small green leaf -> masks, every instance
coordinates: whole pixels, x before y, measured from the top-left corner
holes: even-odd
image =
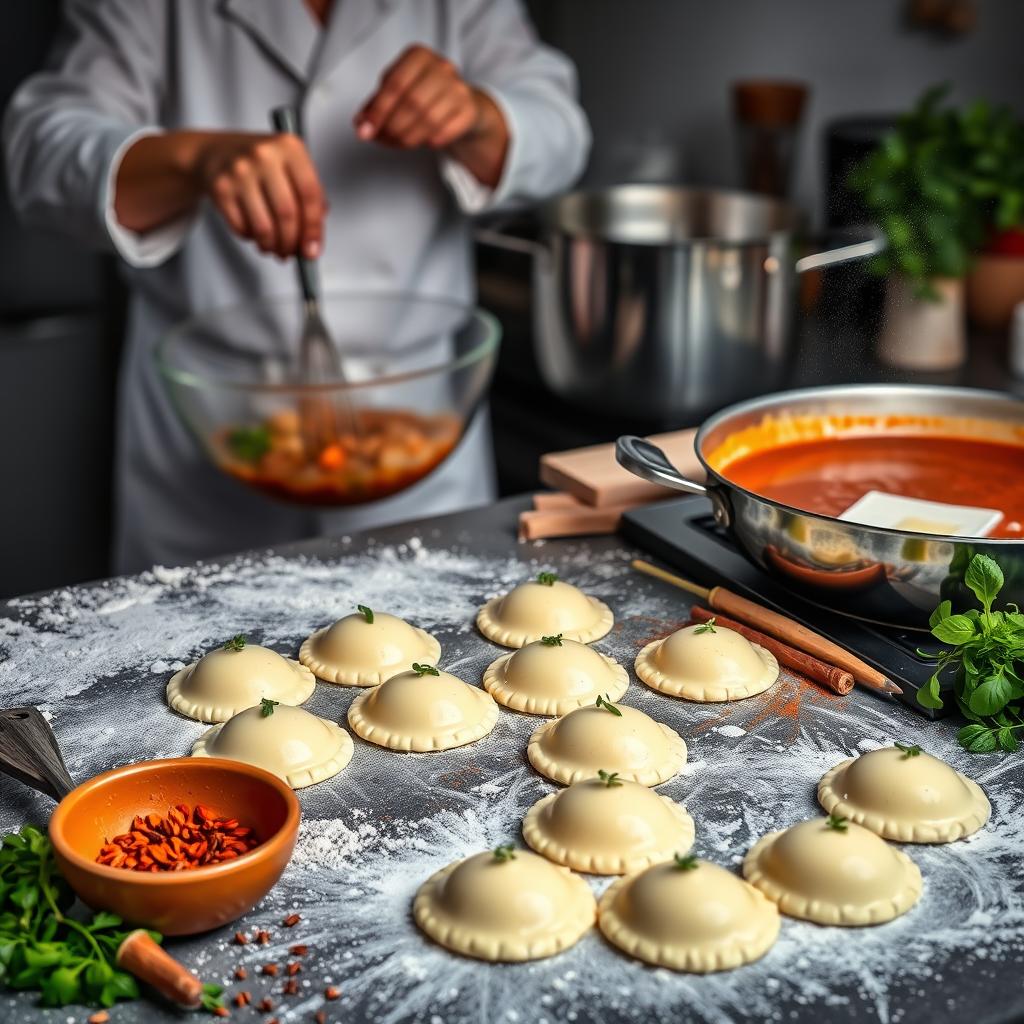
[[[958,614],[946,617],[932,628],[932,634],[941,642],[959,646],[968,642],[976,635],[975,623],[965,615]]]
[[[359,603],[357,606],[357,610],[361,613],[368,624],[374,624],[374,612],[368,607]]]
[[[218,985],[208,983],[203,985],[201,997],[201,1005],[203,1009],[212,1012],[223,1007],[224,1003],[222,996],[223,988]]]
[[[494,860],[503,863],[516,858],[516,852],[513,844],[503,844],[496,847],[493,851],[493,856]]]
[[[223,650],[228,651],[233,651],[237,652],[241,651],[246,647],[247,641],[246,635],[240,633],[235,635],[223,645]]]
[[[907,745],[896,742],[894,745],[896,749],[902,751],[902,755],[901,760],[906,760],[918,756],[922,753],[922,748],[918,745]]]
[[[420,678],[426,675],[435,676],[439,676],[439,671],[436,667],[425,664],[413,663],[412,665],[412,669]]]
[[[595,702],[595,706],[608,712],[618,717],[622,717],[622,712],[608,699],[607,695],[598,695]]]
[[[950,600],[943,600],[940,604],[932,613],[929,619],[929,627],[933,628],[942,620],[948,617],[952,614],[952,606]]]
[[[41,991],[41,1003],[46,1006],[64,1006],[78,1001],[81,993],[81,986],[77,971],[70,967],[60,967],[54,971],[42,982]]]
[[[242,427],[232,430],[227,437],[228,445],[234,455],[246,462],[259,462],[271,449],[270,430],[264,426],[255,427]]]
[[[552,586],[558,579],[557,573],[549,572],[540,572],[537,577],[537,582],[545,586]]]
[[[90,930],[94,932],[101,929],[120,927],[123,923],[123,919],[116,914],[106,911],[100,911],[95,914],[90,925]]]
[[[826,827],[831,830],[845,833],[848,829],[848,818],[830,814],[827,818],[825,822]]]
[[[697,869],[699,866],[698,858],[694,855],[681,855],[679,853],[674,854],[673,867],[678,870],[685,871],[691,871]]]
[[[717,618],[713,616],[702,624],[695,627],[693,631],[694,635],[709,633],[716,633],[715,623]]]
[[[1004,584],[1004,576],[998,564],[989,556],[982,554],[976,554],[971,560],[965,574],[964,581],[967,586],[975,595],[985,610],[990,609],[992,603]]]
[[[1013,697],[1013,688],[1011,684],[1000,672],[983,681],[974,691],[971,695],[968,702],[970,709],[977,715],[985,717],[993,715],[1002,710]]]
[[[1007,726],[999,729],[997,738],[999,745],[1004,751],[1012,753],[1019,749],[1019,744],[1014,734],[1012,727]]]
[[[619,772],[614,772],[610,773],[603,770],[598,770],[598,776],[605,786],[610,788],[620,786],[623,784],[619,777]]]
[[[560,633],[556,635],[546,636],[541,637],[541,643],[546,646],[557,646],[561,647],[563,642],[563,634]]]
[[[994,751],[997,745],[995,731],[981,724],[971,724],[960,729],[957,735],[958,742],[968,751],[974,753],[986,753]]]
[[[260,713],[261,717],[268,717],[274,714],[275,707],[279,706],[280,702],[267,698],[261,698],[261,702]]]
[[[917,691],[916,698],[918,703],[924,707],[937,710],[944,707],[944,703],[940,695],[940,686],[939,673],[935,672],[929,679],[928,683]]]

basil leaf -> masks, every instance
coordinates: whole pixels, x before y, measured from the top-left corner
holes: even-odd
[[[1011,753],[1015,752],[1019,749],[1019,744],[1011,728],[1006,727],[999,729],[998,736],[998,742],[1000,747],[1005,751]]]
[[[41,1001],[43,1005],[56,1006],[62,1006],[78,1001],[81,991],[81,987],[77,972],[71,967],[61,967],[54,971],[42,983],[42,994]]]
[[[976,554],[971,560],[965,574],[964,581],[967,586],[975,595],[986,611],[990,609],[992,603],[1004,584],[1004,577],[1002,571],[998,565],[991,557],[981,554]]]
[[[1010,683],[1002,674],[998,673],[984,680],[971,695],[969,701],[970,709],[976,714],[983,716],[991,716],[1002,710],[1012,698],[1013,689]]]
[[[94,931],[100,929],[114,927],[120,927],[123,923],[123,919],[117,915],[106,911],[100,911],[95,914],[90,925],[90,930]]]
[[[929,619],[929,627],[933,628],[940,622],[952,614],[952,606],[950,600],[944,600],[939,605],[932,613]]]
[[[940,695],[940,683],[937,671],[930,678],[927,684],[918,690],[916,697],[917,701],[921,706],[932,709],[940,709],[944,706],[943,701]]]
[[[932,634],[941,641],[956,646],[961,646],[975,637],[975,624],[966,615],[958,614],[946,617],[932,628]]]
[[[994,732],[983,725],[973,724],[963,727],[957,734],[958,742],[971,753],[985,753],[995,751],[997,744]]]

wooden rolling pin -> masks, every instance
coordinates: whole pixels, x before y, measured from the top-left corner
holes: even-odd
[[[764,648],[774,655],[780,664],[821,685],[840,695],[847,695],[854,687],[854,679],[851,673],[837,666],[829,664],[806,653],[732,619],[695,605],[691,610],[691,619],[702,623],[714,620],[715,624],[736,631],[752,642]]]
[[[887,695],[903,693],[898,685],[854,654],[789,618],[764,607],[720,586],[708,589],[642,560],[632,560],[632,568],[685,590],[705,601],[713,608],[742,621],[773,637],[851,673],[857,684]]]

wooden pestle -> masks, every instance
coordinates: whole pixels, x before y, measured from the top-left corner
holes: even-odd
[[[172,957],[141,928],[130,933],[122,942],[116,954],[116,965],[151,986],[172,1002],[185,1008],[195,1008],[200,1005],[203,989],[203,983],[188,971],[186,967]]]
[[[853,689],[854,679],[851,673],[837,666],[832,665],[747,626],[739,622],[695,605],[691,610],[692,619],[703,624],[714,618],[715,624],[739,633],[747,639],[772,653],[782,665],[840,695],[846,695]]]

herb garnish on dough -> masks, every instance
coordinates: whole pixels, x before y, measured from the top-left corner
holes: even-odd
[[[546,586],[552,586],[558,579],[558,574],[553,572],[540,572],[537,577],[537,582]]]
[[[364,616],[365,621],[369,624],[373,624],[374,620],[374,612],[368,607],[359,603],[357,606],[357,610]]]
[[[902,760],[906,760],[910,758],[918,756],[922,753],[922,748],[918,745],[907,745],[897,742],[894,745],[896,749],[902,751]]]
[[[562,646],[563,634],[559,634],[550,636],[545,636],[541,637],[541,643],[546,646]]]
[[[280,701],[275,701],[268,698],[261,698],[261,717],[268,717],[274,714],[274,708],[279,705]]]
[[[983,607],[953,615],[950,600],[943,601],[931,615],[929,622],[933,636],[948,646],[936,655],[918,652],[937,661],[936,670],[925,687],[917,692],[917,701],[925,707],[938,709],[945,705],[940,690],[940,677],[947,668],[953,672],[953,694],[959,711],[972,723],[959,730],[957,739],[964,748],[974,753],[988,753],[999,747],[1010,753],[1020,747],[1016,732],[1024,727],[1021,701],[1024,696],[1024,680],[1020,664],[1024,657],[1024,616],[1016,606],[1008,603],[1007,610],[993,610],[992,605],[1004,582],[1004,576],[998,564],[989,556],[975,553],[966,569],[963,581]]]
[[[831,813],[826,820],[826,827],[834,831],[843,832],[847,832],[848,819]]]
[[[676,870],[688,871],[696,869],[699,865],[697,855],[682,855],[675,853],[673,865]]]
[[[598,695],[595,702],[596,707],[603,709],[618,717],[622,717],[622,713],[613,703],[608,700],[606,696]]]
[[[496,847],[493,852],[494,859],[499,862],[506,862],[516,857],[515,847],[511,844],[503,844]]]
[[[439,676],[439,672],[437,668],[429,665],[417,663],[412,663],[412,669],[418,676],[423,677],[424,675]]]
[[[235,635],[223,645],[223,649],[227,651],[233,651],[237,652],[243,650],[247,643],[247,638],[245,634],[240,633]]]
[[[619,778],[619,772],[614,772],[610,773],[604,770],[598,769],[598,776],[605,786],[611,788],[611,787],[620,786],[623,784]]]
[[[694,634],[715,633],[717,632],[715,625],[716,619],[715,617],[711,617],[704,623],[698,626],[693,630]]]

